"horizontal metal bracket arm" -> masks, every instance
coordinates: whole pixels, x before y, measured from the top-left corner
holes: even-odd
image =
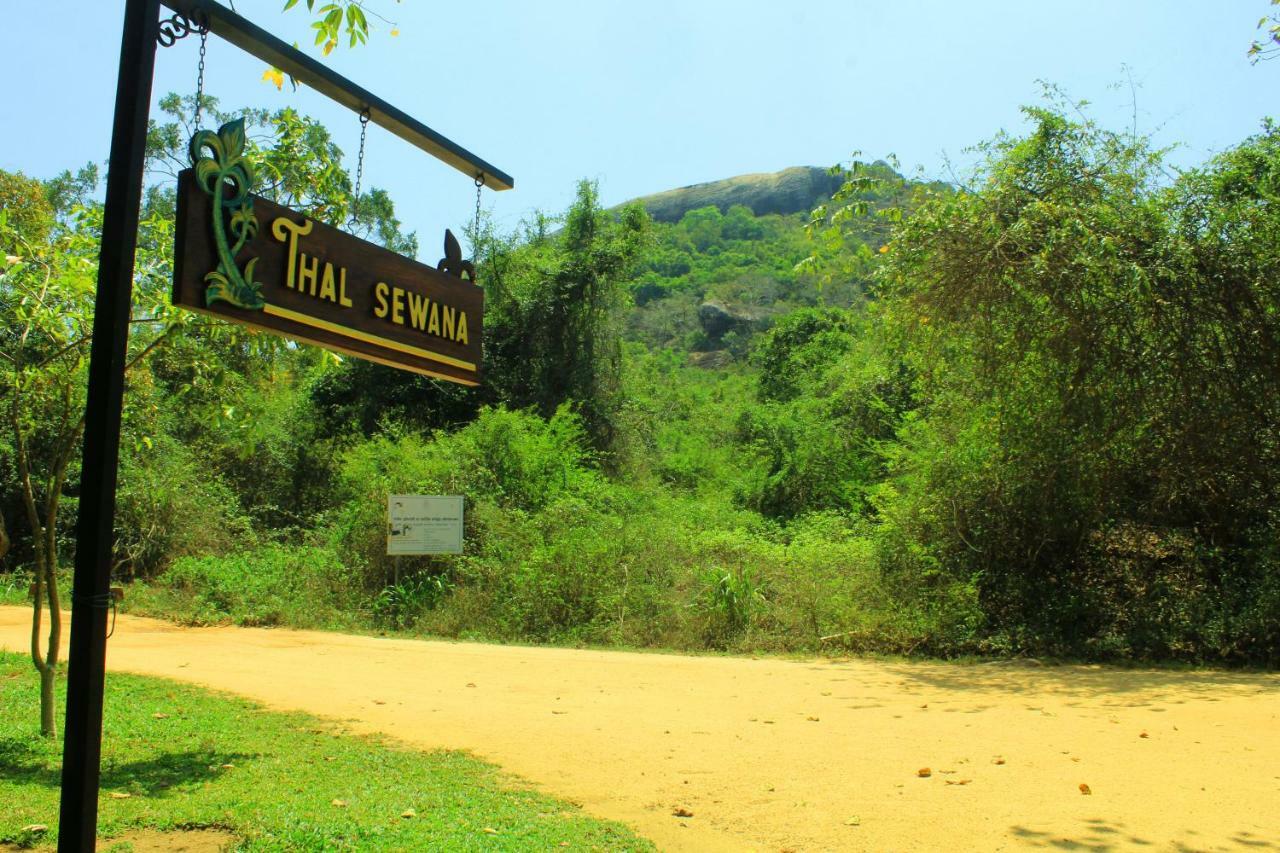
[[[160,0],[171,10],[206,25],[210,32],[289,75],[304,84],[358,114],[367,110],[371,121],[472,178],[481,178],[485,186],[498,191],[512,189],[515,185],[512,177],[334,71],[322,63],[296,49],[234,12],[211,0]]]

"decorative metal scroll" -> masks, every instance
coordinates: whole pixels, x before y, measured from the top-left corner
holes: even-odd
[[[178,41],[194,33],[199,33],[207,31],[207,27],[179,13],[176,13],[169,18],[160,20],[157,41],[162,47],[171,47]]]

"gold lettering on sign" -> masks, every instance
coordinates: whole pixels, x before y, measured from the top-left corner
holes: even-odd
[[[380,281],[375,283],[373,290],[373,316],[391,323],[466,345],[469,339],[465,312],[432,300],[426,296]]]
[[[412,293],[408,293],[409,305],[410,324],[415,328],[420,330],[424,328],[425,320],[427,309],[430,300],[425,297]]]
[[[310,259],[310,266],[308,266],[308,257],[306,253],[300,253],[298,262],[299,270],[298,285],[297,289],[302,292],[306,292],[315,296],[318,271],[319,259],[314,257]]]
[[[442,313],[443,326],[442,331],[443,336],[449,339],[455,338],[456,312],[452,306],[445,306]]]
[[[349,308],[353,304],[347,294],[346,285],[347,269],[339,266],[335,275],[335,267],[331,262],[325,261],[322,269],[320,258],[308,255],[300,249],[299,238],[311,234],[315,222],[308,220],[298,224],[285,217],[279,217],[272,222],[272,233],[276,240],[288,244],[288,256],[285,285],[289,288]]]
[[[392,296],[392,309],[391,318],[392,322],[399,325],[403,325],[403,313],[404,291],[399,287],[393,289]]]
[[[299,236],[305,236],[310,234],[315,224],[310,220],[304,220],[303,224],[299,225],[284,217],[279,217],[272,223],[272,232],[277,241],[288,243],[288,257],[286,283],[290,289],[295,289],[295,278],[297,251],[297,241]]]
[[[336,295],[335,282],[332,265],[326,264],[325,266],[323,280],[321,286],[320,297],[332,302],[336,302]]]

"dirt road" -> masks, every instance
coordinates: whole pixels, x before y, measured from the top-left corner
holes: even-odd
[[[228,627],[187,629],[148,619],[121,617],[108,654],[110,669],[164,676],[242,694],[279,709],[298,709],[346,720],[357,730],[385,733],[420,747],[469,750],[600,816],[621,820],[670,850],[1007,850],[1028,848],[1104,850],[1280,850],[1280,675],[1153,671],[993,664],[967,666],[849,661],[786,661],[493,646]],[[0,607],[0,647],[21,652],[27,640],[28,610]]]

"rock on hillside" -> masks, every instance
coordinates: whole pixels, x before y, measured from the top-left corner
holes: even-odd
[[[765,318],[759,313],[743,307],[732,307],[719,300],[710,300],[701,304],[698,311],[699,322],[708,338],[717,342],[730,330],[755,331],[764,326]]]
[[[750,174],[671,190],[637,199],[656,221],[676,222],[689,210],[714,205],[724,212],[734,205],[745,205],[757,215],[807,212],[830,197],[840,185],[840,178],[832,175],[826,169],[815,167],[792,167],[776,173]]]

